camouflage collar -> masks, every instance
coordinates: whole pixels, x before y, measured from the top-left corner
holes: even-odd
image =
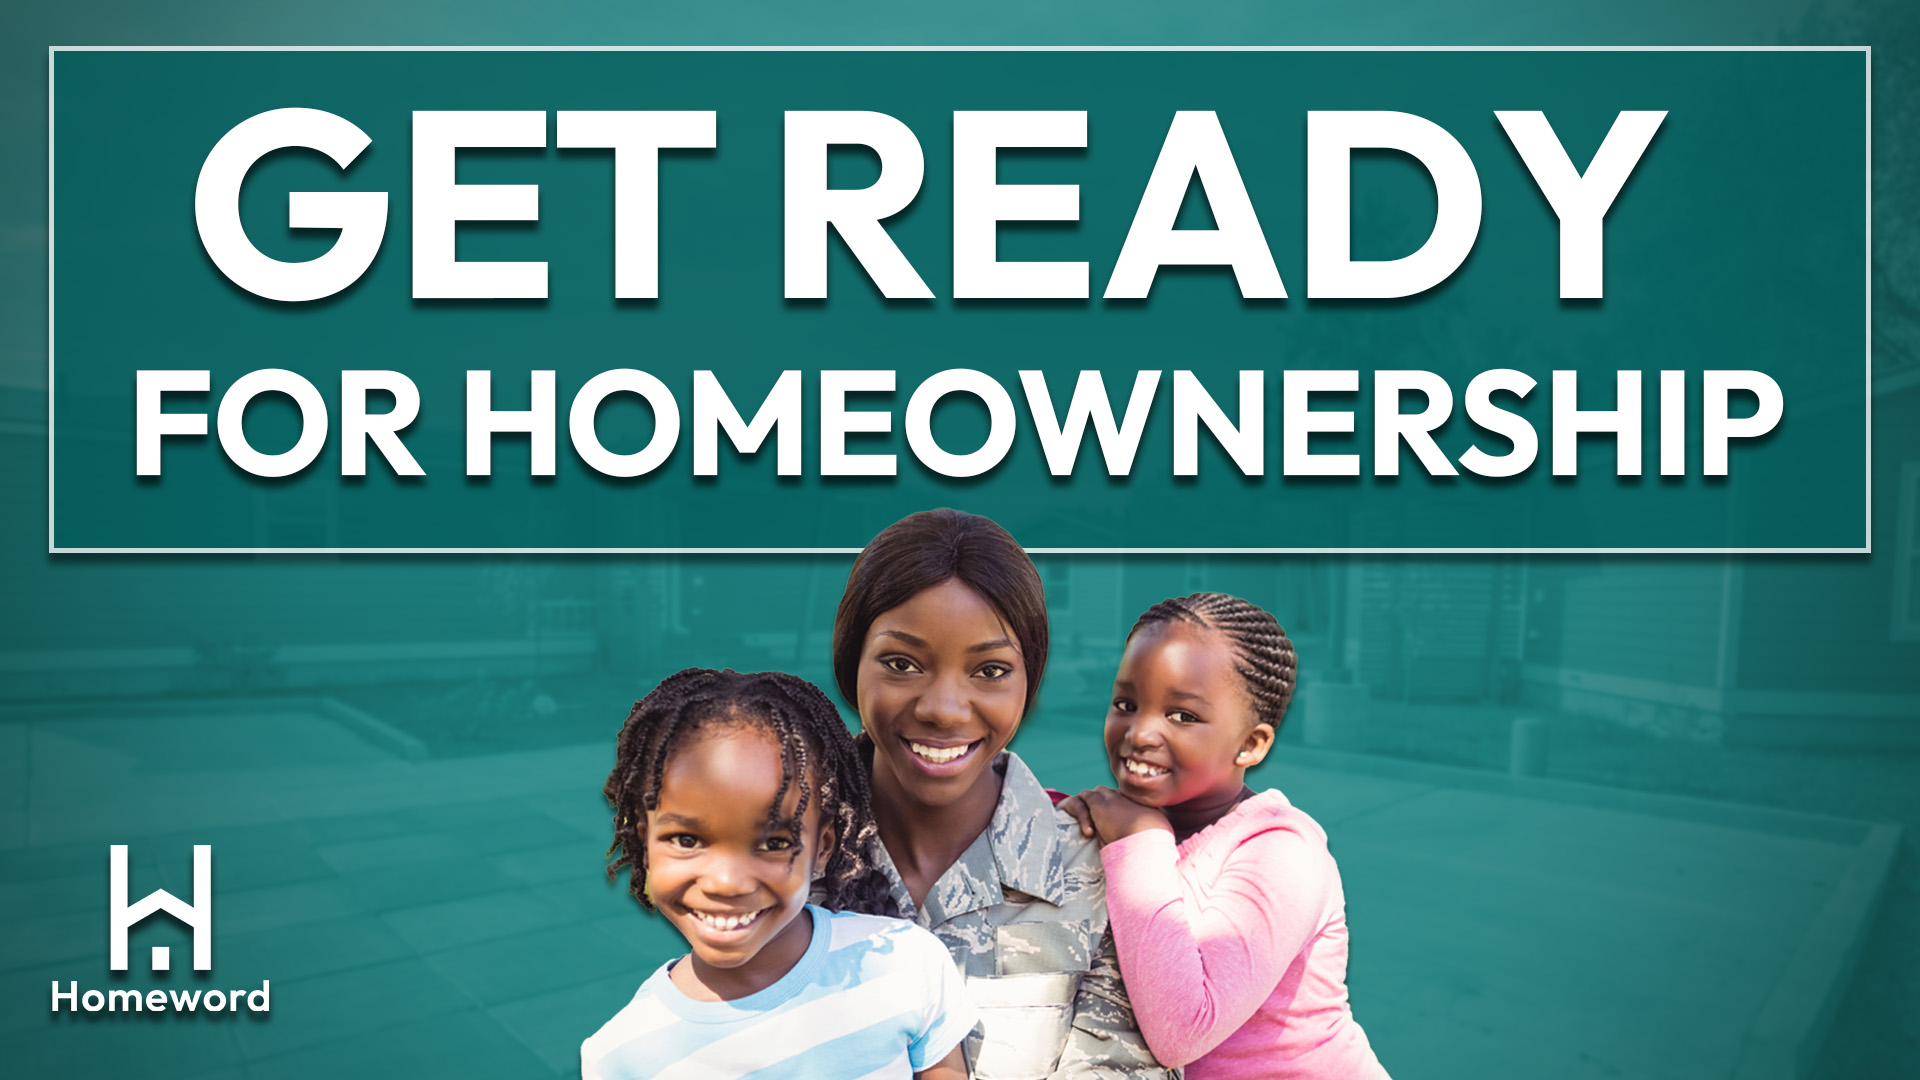
[[[1049,795],[1027,766],[1010,751],[998,757],[992,765],[1003,777],[1001,793],[989,826],[939,879],[927,896],[925,913],[928,926],[937,926],[952,919],[1006,902],[1009,890],[1059,905],[1066,899],[1065,876],[1061,862],[1060,831]]]
[[[989,825],[931,887],[922,910],[916,910],[892,860],[877,836],[872,842],[874,860],[885,873],[903,915],[931,928],[967,914],[1004,903],[1009,889],[1059,906],[1067,900],[1060,827],[1047,791],[1019,757],[1007,751],[993,763],[1003,777],[1002,790]]]
[[[987,834],[993,838],[992,853],[1003,885],[1059,906],[1066,898],[1061,832],[1050,795],[1024,762],[1016,755],[1006,751],[995,764],[1005,775],[1001,795]]]

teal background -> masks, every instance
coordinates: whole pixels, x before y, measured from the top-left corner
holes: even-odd
[[[899,43],[1864,43],[1874,45],[1874,554],[1830,557],[1042,557],[1057,648],[1040,704],[1014,743],[1047,782],[1066,789],[1101,778],[1094,724],[1124,626],[1152,600],[1204,587],[1234,591],[1270,607],[1300,642],[1303,692],[1256,784],[1279,786],[1326,825],[1348,889],[1354,1010],[1393,1076],[1909,1077],[1920,1062],[1920,669],[1920,476],[1915,77],[1920,15],[1898,4],[1634,4],[1550,12],[1503,3],[1315,9],[1243,4],[789,8],[417,8],[344,2],[313,10],[101,4],[0,14],[0,121],[17,152],[0,156],[0,587],[10,618],[0,623],[0,1044],[25,1075],[256,1079],[360,1075],[570,1076],[575,1048],[678,944],[598,873],[608,822],[596,796],[626,704],[684,663],[786,668],[825,681],[827,633],[848,557],[55,557],[46,553],[45,45],[56,43]],[[133,890],[187,889],[192,843],[215,846],[215,973],[146,971],[148,946],[188,950],[187,934],[162,918],[141,925],[123,981],[106,970],[106,845],[133,845]],[[45,994],[54,979],[87,987],[274,986],[271,1018],[48,1016]],[[260,537],[314,536],[326,508],[253,510]]]
[[[1859,53],[76,53],[54,58],[56,548],[856,548],[886,523],[927,504],[965,503],[1040,548],[1848,548],[1865,547],[1865,57]],[[1226,267],[1165,270],[1147,301],[951,301],[951,126],[955,109],[1085,109],[1088,150],[1005,153],[1001,182],[1079,184],[1080,222],[1002,228],[1003,261],[1088,260],[1095,296],[1104,288],[1175,109],[1217,109],[1292,300],[1242,301]],[[462,227],[461,259],[549,262],[549,298],[505,303],[411,299],[412,109],[715,109],[718,149],[662,155],[659,301],[612,298],[612,155],[577,151],[463,152],[462,183],[539,183],[541,221]],[[1412,110],[1452,132],[1477,164],[1485,211],[1473,255],[1444,285],[1396,302],[1306,300],[1305,122],[1308,110]],[[211,367],[213,393],[169,396],[169,410],[212,412],[229,383],[264,365],[297,371],[335,399],[341,367],[393,367],[420,386],[422,415],[405,435],[427,476],[401,479],[378,461],[365,479],[339,476],[337,406],[329,451],[296,477],[256,479],[225,460],[214,437],[165,439],[163,478],[135,476],[132,396],[136,369]],[[208,150],[240,119],[292,103],[324,109],[358,123],[374,141],[344,176],[317,152],[281,152],[250,175],[242,200],[249,231],[275,258],[309,259],[332,243],[330,231],[285,229],[287,190],[391,192],[386,244],[368,274],[339,295],[303,305],[262,300],[228,282],[200,250],[191,191]],[[781,118],[785,109],[879,109],[919,133],[928,180],[889,231],[941,300],[886,301],[836,240],[825,302],[782,299]],[[1480,371],[1511,366],[1541,384],[1515,408],[1537,428],[1541,457],[1518,478],[1432,477],[1406,452],[1402,477],[1372,476],[1372,369],[1430,369],[1452,383],[1457,404],[1437,440],[1449,456],[1508,447],[1464,418],[1466,384]],[[1583,166],[1622,109],[1667,109],[1669,117],[1607,216],[1605,300],[1558,300],[1558,222],[1491,114],[1538,107]],[[632,480],[601,477],[566,444],[566,404],[592,374],[626,365],[656,373],[682,402],[680,445],[662,467]],[[1123,410],[1137,369],[1166,371],[1131,475],[1111,479],[1090,440],[1071,479],[1050,477],[1020,389],[1020,369],[1046,370],[1061,410],[1081,368],[1099,368]],[[947,368],[983,369],[1016,397],[1019,433],[1005,462],[978,478],[946,479],[917,463],[904,436],[906,402],[922,379]],[[691,371],[709,366],[749,415],[783,368],[805,373],[804,475],[778,478],[771,453],[722,452],[718,478],[691,476]],[[1172,369],[1192,369],[1235,417],[1241,368],[1266,370],[1266,476],[1245,478],[1208,434],[1196,478],[1172,476]],[[523,408],[532,368],[558,370],[558,476],[529,478],[526,438],[498,437],[491,478],[464,476],[464,371],[492,370],[495,408]],[[1612,408],[1619,368],[1643,370],[1644,475],[1617,478],[1612,438],[1584,437],[1579,477],[1551,474],[1551,371],[1579,370],[1585,409]],[[1354,255],[1386,259],[1416,250],[1433,226],[1432,184],[1410,157],[1361,154],[1352,187]],[[1282,476],[1281,368],[1359,368],[1362,393],[1315,396],[1315,409],[1357,411],[1355,434],[1315,437],[1315,453],[1360,453],[1360,478]],[[1754,367],[1780,383],[1787,415],[1769,438],[1737,442],[1728,478],[1700,476],[1700,369]],[[893,412],[892,433],[850,438],[850,452],[896,454],[897,478],[819,476],[818,371],[829,368],[896,370],[896,393],[855,395],[851,408]],[[1658,476],[1658,369],[1690,372],[1690,476]],[[619,453],[647,445],[652,414],[626,395],[602,407],[601,439]],[[986,410],[963,395],[937,410],[935,437],[961,453],[985,440]],[[250,408],[249,436],[267,452],[293,445],[299,413],[276,394]],[[835,186],[871,184],[877,158],[848,149],[837,162]],[[1212,225],[1198,190],[1189,190],[1187,227]]]

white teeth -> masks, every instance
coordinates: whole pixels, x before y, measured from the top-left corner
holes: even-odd
[[[754,922],[766,910],[740,915],[718,915],[695,911],[690,912],[695,918],[711,928],[721,931],[727,931],[741,928]]]
[[[1123,759],[1123,766],[1128,773],[1142,777],[1154,777],[1167,775],[1169,770],[1132,759]]]
[[[909,741],[909,747],[916,755],[933,763],[945,763],[953,761],[963,756],[971,750],[972,744],[942,748]]]

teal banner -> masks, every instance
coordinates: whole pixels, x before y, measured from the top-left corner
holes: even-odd
[[[923,506],[964,503],[1044,551],[1860,551],[1868,546],[1867,54],[1861,50],[1749,50],[53,51],[51,62],[51,549],[56,551],[855,550],[881,526]]]

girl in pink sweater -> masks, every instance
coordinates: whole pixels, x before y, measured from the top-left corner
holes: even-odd
[[[1244,784],[1244,770],[1265,758],[1294,686],[1293,647],[1271,614],[1243,600],[1214,592],[1157,603],[1138,620],[1129,637],[1115,680],[1104,738],[1118,788],[1093,788],[1061,804],[1101,841],[1111,927],[1123,976],[1142,1034],[1162,1064],[1185,1067],[1188,1080],[1293,1078],[1387,1080],[1349,1006],[1345,981],[1348,936],[1339,874],[1321,828],[1275,789],[1257,794]]]

